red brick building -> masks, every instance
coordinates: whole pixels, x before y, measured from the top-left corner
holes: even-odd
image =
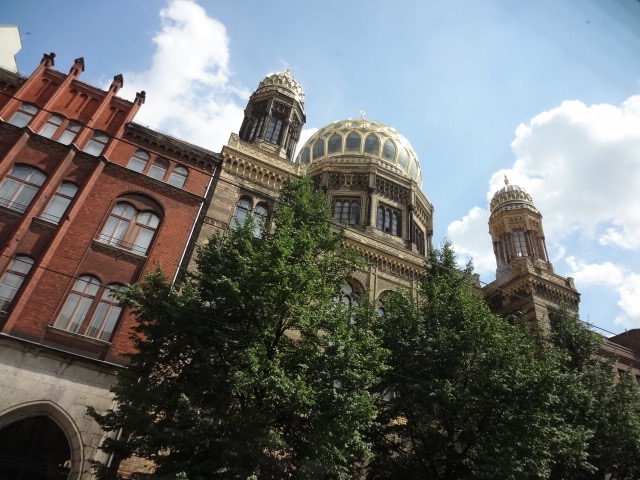
[[[101,457],[96,448],[103,434],[86,415],[86,405],[95,405],[98,409],[112,406],[108,391],[114,374],[132,348],[129,332],[132,322],[112,296],[112,291],[137,281],[159,264],[169,278],[175,278],[184,259],[199,216],[206,210],[208,194],[221,158],[216,154],[131,122],[146,99],[142,91],[131,101],[116,96],[124,81],[118,74],[106,92],[78,80],[84,68],[84,59],[77,59],[67,75],[54,69],[54,54],[48,54],[29,78],[0,69],[0,306],[0,429],[10,424],[0,439],[0,478],[12,478],[19,472],[42,476],[47,468],[42,461],[31,464],[22,441],[37,429],[48,444],[39,446],[39,453],[66,478],[90,478],[89,460]]]

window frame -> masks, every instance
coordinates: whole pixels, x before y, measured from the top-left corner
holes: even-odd
[[[35,262],[33,258],[28,255],[20,254],[16,254],[11,260],[0,278],[0,295],[2,295],[4,290],[9,291],[8,296],[0,296],[0,314],[6,314],[11,306],[15,298],[19,293]],[[5,283],[10,278],[14,279],[13,284]],[[24,268],[14,268],[19,265]]]
[[[149,251],[156,237],[162,222],[163,216],[153,209],[140,209],[126,197],[117,200],[113,206],[96,239],[101,243],[125,250],[137,255],[148,256]]]
[[[22,213],[25,213],[39,192],[42,185],[46,182],[47,178],[46,174],[31,165],[18,163],[12,166],[10,170],[0,183],[0,206]],[[15,174],[17,169],[24,169],[29,171],[24,179]],[[38,176],[37,179],[40,183],[30,181],[34,176]],[[15,187],[10,187],[10,183],[16,184]],[[16,202],[19,200],[26,203]]]
[[[95,131],[93,135],[89,141],[84,148],[83,152],[96,157],[102,155],[110,139],[106,133],[99,131]]]
[[[51,199],[43,211],[40,215],[40,218],[51,223],[58,224],[69,208],[79,189],[78,185],[72,182],[66,180],[61,183]],[[64,207],[60,216],[55,216],[48,211],[53,209],[56,202],[59,204],[64,204]],[[71,187],[75,188],[73,194],[62,191],[64,187]]]
[[[9,123],[19,128],[23,128],[29,125],[33,119],[38,113],[41,110],[35,105],[27,102],[23,102],[20,106],[14,113],[11,118],[8,122]],[[29,110],[33,109],[33,111]]]

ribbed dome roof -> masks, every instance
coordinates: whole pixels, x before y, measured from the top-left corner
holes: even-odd
[[[495,193],[490,203],[490,209],[492,214],[501,208],[526,206],[528,208],[538,212],[533,203],[532,197],[521,187],[507,183],[509,182],[505,175],[505,186],[503,187]]]
[[[300,84],[291,74],[289,68],[284,73],[273,73],[264,78],[259,84],[256,90],[256,93],[263,91],[276,90],[280,91],[285,94],[292,97],[300,103],[303,108],[304,106],[305,94]]]
[[[419,161],[417,155],[407,139],[393,128],[378,122],[364,119],[350,119],[334,122],[320,129],[307,140],[296,159],[296,163],[307,164],[324,159],[339,156],[351,156],[381,161],[392,170],[414,180],[421,186],[422,179]]]

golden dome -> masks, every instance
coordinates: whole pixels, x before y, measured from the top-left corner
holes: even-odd
[[[381,161],[393,171],[412,179],[420,186],[422,179],[419,161],[417,155],[407,139],[394,129],[381,123],[367,119],[349,119],[335,122],[320,129],[308,139],[298,155],[295,163],[308,164],[321,159],[326,159],[337,156],[351,156]]]
[[[490,202],[490,210],[492,215],[499,210],[525,207],[536,212],[539,212],[534,205],[532,198],[523,188],[516,185],[509,184],[508,180],[505,175],[505,186],[496,192]]]
[[[299,102],[302,107],[304,107],[305,94],[300,84],[291,74],[290,70],[288,69],[282,73],[273,73],[264,78],[259,84],[255,93],[274,90],[279,91]]]

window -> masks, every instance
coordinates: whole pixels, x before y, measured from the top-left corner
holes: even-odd
[[[309,163],[310,161],[310,151],[309,147],[305,147],[303,150],[300,159],[301,157],[300,163],[304,165]]]
[[[334,203],[334,220],[343,223],[348,224],[355,225],[359,223],[359,202],[356,200],[336,200]]]
[[[28,207],[46,178],[44,174],[30,166],[17,164],[13,166],[10,172],[0,185],[0,205],[24,213]]]
[[[72,289],[54,325],[54,327],[74,333],[78,332],[83,322],[100,287],[100,282],[96,277],[89,275],[82,275],[76,280]]]
[[[188,172],[186,168],[181,166],[176,166],[171,173],[168,180],[169,184],[179,188],[182,188],[188,176]]]
[[[346,138],[346,151],[351,152],[360,152],[362,139],[360,135],[356,132],[351,132]]]
[[[313,147],[313,159],[316,159],[320,157],[324,156],[325,148],[325,146],[324,139],[320,139],[315,142],[315,143]]]
[[[18,127],[24,127],[28,125],[38,111],[38,108],[34,105],[23,103],[19,109],[14,114],[9,122],[10,123]]]
[[[260,117],[252,120],[251,130],[250,131],[248,140],[250,141],[260,136],[262,129],[262,128],[264,121],[264,117]]]
[[[416,226],[414,229],[414,243],[416,246],[417,251],[422,255],[425,255],[425,238],[424,233],[420,228]]]
[[[44,126],[42,128],[39,133],[42,136],[51,139],[57,131],[60,126],[61,126],[64,119],[62,117],[55,115],[51,115]]]
[[[94,156],[100,155],[104,149],[109,139],[107,135],[99,132],[95,132],[92,138],[89,142],[84,149],[84,152]]]
[[[400,222],[401,216],[399,212],[384,206],[379,206],[377,212],[377,217],[376,226],[378,229],[395,236],[400,236],[401,234]]]
[[[0,280],[0,312],[7,312],[9,306],[20,288],[35,261],[27,255],[16,255],[9,264],[4,274]]]
[[[340,153],[342,149],[342,138],[340,134],[336,133],[331,137],[330,138],[328,142],[328,152],[329,154],[336,153]]]
[[[163,180],[164,177],[169,166],[169,162],[162,158],[157,158],[149,170],[148,175],[153,178],[159,180]]]
[[[356,290],[350,284],[345,282],[341,287],[339,292],[333,298],[334,303],[343,303],[351,307],[358,305],[358,298],[359,296]]]
[[[266,141],[272,144],[278,144],[278,142],[283,123],[282,119],[272,117],[269,122],[266,132],[265,137],[265,141]]]
[[[409,164],[409,156],[407,151],[405,148],[401,148],[399,152],[398,165],[399,163],[400,167],[406,170]]]
[[[268,211],[267,207],[263,204],[258,204],[255,208],[253,212],[254,220],[254,236],[261,239],[263,229],[267,221]]]
[[[142,255],[146,254],[159,224],[160,219],[155,213],[148,211],[138,211],[134,206],[127,202],[118,202],[114,207],[108,220],[103,228],[98,241],[133,251],[135,253]]]
[[[149,154],[141,150],[137,150],[131,158],[128,163],[127,168],[137,172],[143,172],[150,158]]]
[[[78,187],[74,184],[70,182],[62,182],[52,199],[42,214],[42,218],[57,225],[64,214],[72,200],[77,193]]]
[[[117,284],[110,284],[104,291],[84,335],[106,341],[110,340],[117,322],[120,316],[122,309],[118,301],[114,296],[115,292],[122,290],[125,286]]]
[[[521,231],[514,231],[513,236],[515,248],[516,255],[517,257],[528,256],[527,247],[525,237],[525,232]]]
[[[245,223],[252,209],[252,205],[250,201],[246,198],[241,198],[238,202],[231,223],[231,228],[235,228],[240,227]]]
[[[390,140],[387,140],[384,142],[382,154],[383,158],[390,160],[395,160],[396,152],[396,148],[394,143]]]
[[[61,144],[69,145],[75,138],[77,134],[80,130],[82,126],[78,123],[70,122],[62,133],[57,140]]]
[[[365,142],[365,147],[364,149],[366,153],[378,154],[380,147],[380,141],[376,134],[371,134],[366,137]]]

